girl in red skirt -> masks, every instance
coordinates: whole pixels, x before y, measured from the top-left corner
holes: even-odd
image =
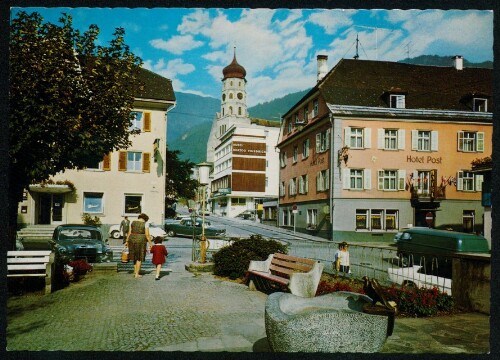
[[[163,242],[163,238],[159,236],[154,238],[154,243],[151,247],[150,251],[153,255],[152,259],[152,263],[156,265],[156,275],[155,280],[159,280],[160,279],[160,275],[161,267],[166,261],[166,256],[168,256],[168,252],[166,248],[162,243]]]

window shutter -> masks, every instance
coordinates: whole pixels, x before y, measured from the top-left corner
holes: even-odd
[[[331,134],[331,130],[330,128],[326,130],[326,149],[328,150],[330,148]]]
[[[457,176],[457,190],[462,191],[463,189],[463,171],[458,171]]]
[[[321,172],[318,172],[316,176],[316,190],[318,191],[322,191],[321,184]]]
[[[346,189],[350,189],[350,169],[346,168],[344,168],[343,171],[343,188]]]
[[[308,192],[308,186],[309,188],[308,181],[308,175],[305,175],[305,194],[309,193]]]
[[[378,190],[384,190],[384,170],[378,170]]]
[[[463,141],[464,133],[463,131],[459,131],[457,134],[457,151],[463,151]]]
[[[325,170],[325,190],[328,190],[330,187],[329,170]]]
[[[378,129],[377,147],[379,149],[384,149],[385,147],[385,129],[381,128],[383,129]]]
[[[150,132],[151,130],[151,113],[147,112],[145,112],[144,115],[144,119],[143,128],[144,132]]]
[[[111,154],[109,153],[107,154],[105,154],[103,158],[103,170],[106,171],[110,171],[111,169]]]
[[[371,169],[364,169],[363,172],[363,180],[364,184],[363,185],[365,190],[371,190]]]
[[[364,136],[364,148],[371,148],[371,128],[364,128],[364,132],[363,130]]]
[[[351,129],[350,127],[346,127],[345,129],[344,127],[344,144],[349,147],[351,147]]]
[[[143,155],[143,162],[142,167],[143,167],[142,171],[145,172],[150,172],[150,156],[151,156],[149,152],[144,152]]]
[[[316,136],[316,153],[320,153],[321,149],[321,133],[317,133]]]
[[[119,161],[118,170],[121,171],[126,171],[127,169],[127,152],[125,151],[120,151],[119,154]]]
[[[479,192],[483,191],[482,190],[482,186],[484,178],[484,176],[482,175],[476,175],[475,178],[475,190]]]
[[[431,131],[431,151],[438,151],[438,131]]]
[[[399,129],[398,132],[398,149],[400,150],[404,150],[405,148],[405,130],[403,129]]]
[[[476,150],[478,152],[484,152],[484,132],[477,132]]]
[[[414,150],[418,150],[418,130],[412,130],[412,145],[411,149]]]
[[[304,187],[304,183],[303,178],[301,175],[299,178],[299,193],[302,194],[304,193],[303,189]]]
[[[407,170],[398,170],[398,190],[405,190],[406,171]]]

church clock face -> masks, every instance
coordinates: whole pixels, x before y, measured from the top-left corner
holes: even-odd
[[[241,92],[237,94],[238,99],[241,100],[243,98],[243,94]]]

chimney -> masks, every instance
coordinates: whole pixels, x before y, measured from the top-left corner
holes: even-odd
[[[459,55],[455,55],[457,56],[453,57],[454,62],[454,66],[456,70],[463,70],[463,57]]]
[[[328,56],[326,55],[317,55],[317,82],[320,82],[328,72],[328,67],[327,62]]]

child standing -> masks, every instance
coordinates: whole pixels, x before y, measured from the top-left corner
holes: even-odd
[[[163,242],[163,238],[159,236],[154,238],[154,243],[151,247],[150,251],[153,255],[152,259],[152,263],[156,265],[156,275],[155,280],[159,280],[160,279],[160,275],[161,267],[166,261],[166,256],[168,256],[168,252],[166,248],[162,243]]]
[[[349,270],[350,264],[349,258],[348,245],[346,242],[343,242],[339,244],[339,249],[335,254],[335,268],[337,272],[341,272],[345,274],[349,274]]]

